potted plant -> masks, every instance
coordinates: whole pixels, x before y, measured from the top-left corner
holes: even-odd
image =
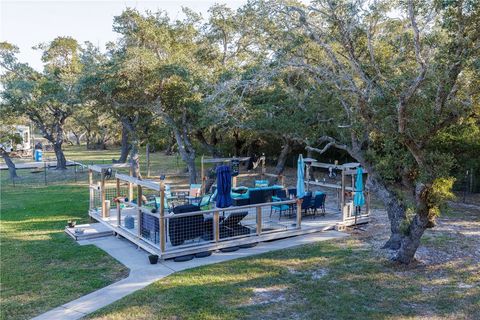
[[[76,224],[76,221],[70,220],[68,220],[67,223],[68,228],[74,228]]]
[[[150,256],[149,254],[149,258],[150,264],[157,264],[159,257],[160,256],[156,255],[151,254]]]

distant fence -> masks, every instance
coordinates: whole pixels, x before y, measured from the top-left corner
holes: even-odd
[[[29,186],[34,187],[38,186],[59,185],[69,183],[88,183],[88,165],[99,164],[111,164],[112,160],[108,159],[89,161],[85,161],[67,160],[67,170],[56,170],[56,159],[44,158],[45,161],[33,162],[20,162],[16,163],[16,171],[18,178],[11,179],[8,171],[2,162],[2,167],[0,171],[0,186]],[[155,167],[150,170],[150,174],[153,176],[167,175],[168,176],[178,175],[177,179],[183,179],[188,180],[188,176],[176,168],[163,168]],[[146,168],[141,168],[142,174],[145,175]]]
[[[87,170],[85,164],[78,162],[69,160],[68,165],[66,170],[56,170],[55,163],[50,161],[22,163],[17,164],[17,169],[16,171],[18,178],[11,179],[8,170],[0,170],[0,183],[3,185],[10,185],[14,187],[19,186],[32,186],[51,185],[80,182],[87,182]]]

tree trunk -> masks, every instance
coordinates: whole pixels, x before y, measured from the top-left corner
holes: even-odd
[[[373,167],[365,163],[363,165],[368,169],[368,182],[369,190],[372,192],[384,203],[390,223],[390,228],[391,234],[389,240],[384,244],[383,248],[386,249],[398,250],[400,248],[402,236],[400,228],[401,224],[406,216],[406,209],[403,204],[393,192],[391,192],[376,174]]]
[[[190,184],[196,184],[196,169],[195,160],[195,156],[189,156],[188,160],[186,162],[185,160],[189,174],[189,180]]]
[[[128,128],[124,125],[122,123],[122,132],[121,147],[121,151],[120,158],[115,162],[121,163],[125,163],[127,159],[129,152],[129,145],[128,140],[129,136],[129,132]]]
[[[62,142],[61,142],[58,141],[53,144],[54,150],[56,157],[57,162],[56,169],[57,170],[66,170],[67,168],[67,164],[66,159],[64,153],[62,149]]]
[[[196,184],[196,170],[195,159],[196,155],[194,150],[186,134],[181,134],[177,127],[172,126],[177,144],[178,146],[178,150],[182,159],[185,163],[187,167],[189,174],[189,178],[190,184]]]
[[[417,205],[416,214],[410,223],[405,233],[402,237],[401,246],[396,255],[395,260],[403,264],[410,264],[414,259],[415,254],[420,244],[421,238],[427,228],[431,227],[432,222],[429,218],[429,212],[432,207],[431,201],[429,201],[430,195],[432,188],[423,184],[418,184],[415,189],[416,201]]]
[[[428,225],[428,218],[426,215],[417,213],[413,219],[409,227],[408,234],[403,236],[400,248],[397,253],[395,260],[403,264],[407,264],[411,263],[414,259],[415,254],[420,244],[421,238]]]
[[[138,142],[135,138],[132,142],[131,150],[130,155],[130,163],[132,170],[133,176],[137,178],[141,179],[140,166],[139,150],[138,143]]]
[[[239,156],[241,155],[241,151],[245,142],[245,140],[240,138],[240,134],[238,130],[234,130],[233,132],[234,142],[234,152],[235,156]]]
[[[75,143],[78,147],[81,143],[80,140],[80,134],[78,134],[74,131],[72,131],[72,133],[75,138]]]
[[[284,170],[286,161],[288,156],[292,149],[292,141],[288,139],[284,139],[284,146],[283,144],[282,149],[278,158],[276,167],[275,168],[275,174],[281,174]]]
[[[14,163],[11,159],[8,153],[2,149],[0,149],[0,151],[1,155],[5,162],[8,168],[9,172],[10,179],[14,180],[12,179],[18,178],[18,176],[16,172],[16,168]]]
[[[208,150],[208,152],[213,156],[211,157],[216,157],[218,154],[216,149],[212,144],[208,143],[202,131],[201,130],[197,130],[195,133],[195,136],[199,142],[203,145],[204,148]]]

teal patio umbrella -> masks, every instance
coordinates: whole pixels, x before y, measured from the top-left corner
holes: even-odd
[[[305,194],[304,179],[304,166],[305,168],[303,156],[301,153],[298,158],[297,165],[297,179],[296,192],[297,198],[303,198]]]
[[[363,191],[363,171],[362,167],[358,167],[357,169],[357,173],[355,185],[355,190],[353,202],[354,206],[359,209],[365,204],[365,199]],[[355,216],[357,215],[356,213]]]

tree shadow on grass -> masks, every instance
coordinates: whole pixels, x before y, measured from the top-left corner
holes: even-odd
[[[330,242],[273,252],[257,256],[194,269],[175,274],[153,284],[145,289],[130,296],[92,316],[99,319],[171,318],[192,319],[351,319],[352,317],[366,319],[383,319],[401,317],[433,315],[443,317],[459,314],[468,317],[479,315],[472,305],[478,289],[470,288],[458,293],[448,290],[442,294],[424,292],[424,285],[430,283],[429,274],[423,270],[402,274],[396,266],[385,260],[380,260],[365,250],[356,250],[355,244],[342,249],[332,241]],[[282,296],[279,300],[277,292],[270,301],[264,295],[259,303],[255,303],[257,288],[263,288],[263,292],[280,287]],[[455,279],[450,278],[445,286],[458,287]],[[456,304],[445,303],[451,298],[461,299]],[[321,277],[315,277],[314,272],[323,269]]]

